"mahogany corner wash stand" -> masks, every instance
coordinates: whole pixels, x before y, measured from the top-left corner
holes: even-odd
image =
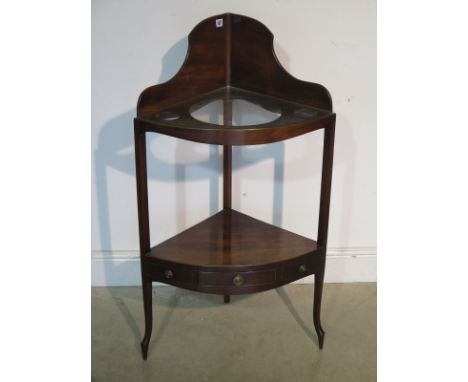
[[[145,322],[145,334],[141,343],[144,360],[146,359],[152,330],[152,282],[157,281],[196,291],[224,295],[224,301],[228,303],[231,295],[259,292],[278,287],[309,275],[315,274],[313,320],[321,349],[324,341],[324,333],[320,321],[320,312],[326,253],[334,140],[335,117],[329,92],[321,85],[298,80],[287,73],[276,58],[273,47],[273,35],[263,24],[251,18],[233,14],[223,14],[206,19],[197,25],[189,35],[187,56],[180,70],[170,81],[144,89],[139,98],[134,123],[140,250]],[[280,141],[324,128],[324,139],[319,220],[317,242],[264,222],[231,209],[232,146],[264,144]],[[223,210],[155,247],[150,247],[146,151],[145,133],[158,133],[192,141],[223,146]],[[234,109],[242,102],[257,105],[274,117],[247,126],[235,118]],[[195,116],[197,110],[215,102],[221,106],[220,121],[202,121]]]

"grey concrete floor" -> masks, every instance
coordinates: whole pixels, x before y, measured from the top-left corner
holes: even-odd
[[[201,294],[167,286],[153,287],[154,326],[147,361],[142,360],[139,343],[144,329],[141,288],[92,288],[92,381],[154,381],[163,382],[220,381],[270,381],[328,381],[376,381],[376,284],[325,284],[322,305],[322,324],[326,333],[324,348],[319,350],[312,319],[312,306],[313,284],[295,284],[262,293],[231,297],[231,304],[225,305],[222,296]]]

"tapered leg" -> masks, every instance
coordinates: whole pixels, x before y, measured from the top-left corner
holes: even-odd
[[[226,303],[226,304],[230,302],[230,295],[224,295],[224,303]]]
[[[313,316],[314,325],[318,336],[319,344],[319,348],[323,349],[324,337],[325,333],[321,325],[320,318],[321,304],[324,278],[326,250],[327,246],[328,230],[330,202],[332,175],[334,143],[335,127],[335,117],[325,129],[324,134],[324,143],[322,169],[322,178],[320,202],[319,222],[317,243],[322,249],[322,263],[315,275],[314,297]]]
[[[317,332],[319,343],[319,348],[321,349],[323,348],[324,338],[325,333],[321,325],[320,317],[323,286],[324,276],[324,269],[315,274],[314,291],[313,319],[316,332]]]
[[[151,336],[152,330],[153,319],[152,314],[152,281],[143,280],[142,286],[143,292],[144,311],[145,319],[145,331],[144,336],[141,342],[141,344],[143,359],[146,360],[147,358],[148,348]]]
[[[145,333],[141,343],[143,358],[145,361],[147,358],[148,347],[152,330],[152,282],[145,277],[144,266],[145,268],[145,254],[149,252],[150,248],[149,218],[148,209],[147,169],[146,156],[146,146],[145,131],[135,118],[134,122],[135,154],[137,189],[138,213],[140,248],[140,260],[142,280],[143,299],[145,320]]]

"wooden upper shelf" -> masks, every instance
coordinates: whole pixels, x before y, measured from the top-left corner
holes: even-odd
[[[176,75],[165,83],[149,87],[142,92],[138,102],[136,124],[146,131],[151,131],[199,142],[236,145],[268,143],[293,137],[327,126],[335,117],[329,92],[322,85],[298,80],[285,71],[277,59],[273,47],[273,35],[261,22],[248,17],[228,13],[208,18],[197,25],[188,36],[188,50],[184,63]],[[247,121],[235,115],[236,103],[243,103],[261,109],[257,119]],[[201,108],[208,107],[213,103],[210,118],[204,119],[197,115]]]

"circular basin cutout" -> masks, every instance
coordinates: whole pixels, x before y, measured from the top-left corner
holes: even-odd
[[[279,108],[269,105],[274,111],[268,110],[261,106],[252,102],[240,99],[234,99],[229,102],[227,102],[222,99],[217,99],[205,104],[192,106],[190,113],[193,118],[199,121],[211,124],[233,126],[247,126],[258,125],[268,123],[278,119],[281,115]],[[229,110],[232,107],[232,116]],[[232,106],[229,106],[230,102]]]

